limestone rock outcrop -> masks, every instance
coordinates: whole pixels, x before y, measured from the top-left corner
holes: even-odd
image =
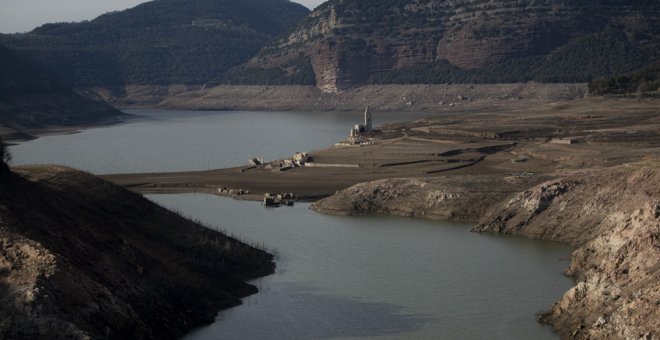
[[[272,42],[243,67],[247,69],[261,69],[296,74],[291,65],[301,63],[313,69],[317,86],[327,92],[338,92],[368,83],[463,82],[506,82],[531,80],[570,81],[589,81],[591,77],[608,75],[629,68],[638,68],[658,57],[654,51],[659,42],[657,38],[660,9],[657,5],[630,0],[620,1],[580,1],[425,0],[370,1],[366,0],[331,0],[319,6],[288,35]],[[398,70],[412,70],[415,76],[391,73]],[[589,67],[579,66],[589,59]]]
[[[480,231],[492,231],[524,235],[528,237],[562,241],[579,246],[572,256],[571,267],[565,272],[577,281],[576,285],[540,319],[553,325],[564,338],[595,339],[646,339],[660,336],[660,241],[660,174],[656,163],[645,166],[631,165],[608,169],[583,172],[537,186],[516,196],[474,229]]]
[[[422,217],[441,220],[462,220],[473,221],[487,213],[489,209],[501,201],[543,180],[545,177],[501,176],[453,176],[430,178],[388,179],[358,184],[312,204],[311,209],[325,214],[348,215],[392,215],[416,217]]]

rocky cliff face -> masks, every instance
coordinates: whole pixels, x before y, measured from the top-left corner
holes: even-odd
[[[238,298],[256,292],[256,287],[244,283],[246,279],[269,273],[273,270],[272,256],[219,233],[202,227],[148,201],[140,196],[90,175],[66,168],[54,167],[32,167],[19,169],[19,174],[0,173],[0,315],[0,339],[177,339],[196,326],[213,321],[218,310],[239,304]]]
[[[529,237],[563,241],[579,246],[572,256],[572,263],[566,274],[576,279],[577,285],[566,293],[541,319],[553,325],[564,338],[595,339],[651,339],[660,335],[660,204],[660,175],[657,162],[646,166],[632,165],[611,169],[581,173],[541,184],[518,195],[501,206],[496,213],[484,220],[475,230],[517,234]]]
[[[313,68],[317,84],[324,91],[335,92],[372,82],[388,83],[443,82],[461,81],[496,82],[517,80],[588,81],[591,77],[605,75],[617,70],[637,68],[657,56],[657,36],[660,7],[650,2],[632,0],[618,1],[587,1],[423,0],[374,1],[332,0],[320,6],[290,34],[272,43],[246,65],[247,69],[278,68],[303,53],[305,59]],[[582,66],[586,58],[590,64],[586,71]]]
[[[660,328],[660,269],[658,263],[660,256],[660,201],[645,204],[626,216],[614,227],[576,250],[572,257],[573,261],[566,274],[577,279],[577,285],[566,293],[541,320],[553,324],[563,336],[584,339],[657,339]]]

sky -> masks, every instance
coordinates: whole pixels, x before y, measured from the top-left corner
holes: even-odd
[[[7,33],[26,32],[46,23],[90,20],[100,15],[112,11],[126,9],[147,1],[143,0],[0,0],[0,33]],[[292,0],[302,4],[311,9],[321,4],[325,0]]]

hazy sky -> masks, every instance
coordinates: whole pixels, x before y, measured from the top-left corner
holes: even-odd
[[[144,0],[0,0],[0,33],[5,33],[26,32],[45,23],[90,20],[102,14],[110,11],[126,9],[134,6],[140,3],[147,2]],[[325,0],[293,0],[302,4],[311,9],[317,6]]]

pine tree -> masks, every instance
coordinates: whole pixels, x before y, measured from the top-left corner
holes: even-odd
[[[0,172],[8,171],[9,169],[8,165],[12,158],[10,153],[8,150],[6,145],[3,140],[1,136],[0,137]]]

